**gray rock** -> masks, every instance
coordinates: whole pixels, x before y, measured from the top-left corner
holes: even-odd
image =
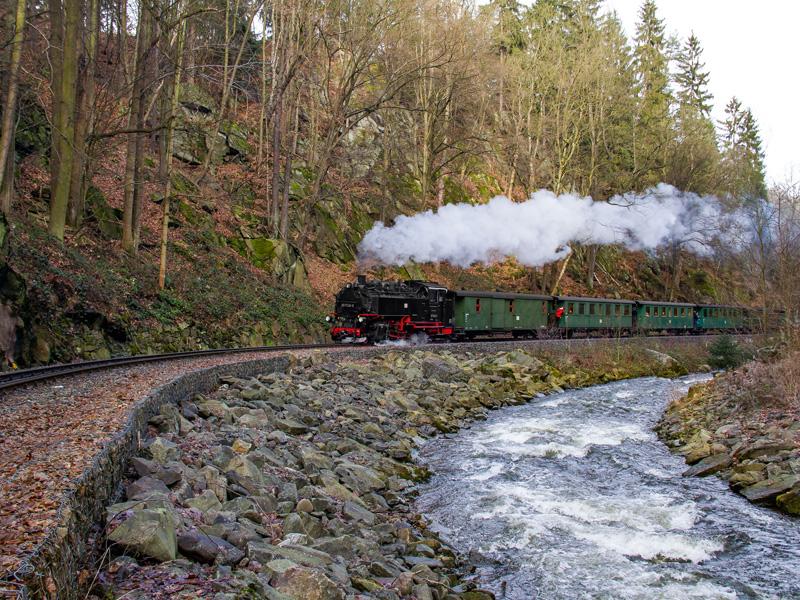
[[[742,489],[740,493],[752,502],[769,502],[775,499],[778,495],[790,490],[800,479],[797,475],[786,475],[778,479],[768,479],[749,486]]]
[[[435,381],[451,382],[458,381],[466,381],[467,377],[466,373],[461,369],[442,360],[437,358],[432,357],[426,359],[421,362],[420,367],[425,377],[430,380]]]
[[[108,534],[108,539],[131,549],[137,553],[161,561],[169,561],[175,559],[177,551],[177,540],[174,519],[165,509],[147,509],[134,512]]]
[[[274,423],[281,431],[291,435],[301,435],[309,431],[309,427],[292,418],[285,418],[283,419],[276,419]]]
[[[207,534],[197,529],[193,529],[179,535],[177,539],[178,546],[182,554],[192,557],[201,562],[210,563],[218,562],[222,564],[236,564],[245,556],[244,552],[227,541],[219,537]]]
[[[369,526],[374,524],[376,520],[376,515],[364,507],[349,501],[344,503],[342,510],[343,516],[352,521],[362,522]]]
[[[153,477],[146,476],[138,479],[133,482],[126,487],[126,494],[129,499],[134,500],[146,498],[157,493],[168,495],[169,490],[164,482]]]
[[[434,600],[433,594],[430,588],[427,584],[423,583],[412,586],[412,593],[416,600]]]
[[[262,564],[266,564],[270,561],[283,558],[294,562],[301,565],[312,567],[324,567],[331,564],[333,560],[331,556],[325,552],[304,546],[293,544],[289,544],[282,546],[276,546],[263,542],[250,542],[247,546],[247,555]]]
[[[299,600],[344,600],[345,595],[342,589],[322,572],[318,570],[305,567],[297,566],[288,569],[282,573],[272,578],[271,584],[277,590]]]
[[[240,455],[235,455],[227,464],[224,469],[226,473],[231,472],[235,473],[241,477],[250,479],[257,483],[263,480],[262,474],[256,465],[245,457]]]
[[[780,452],[794,449],[795,445],[791,440],[784,441],[763,440],[753,444],[738,452],[738,457],[740,460],[757,458],[780,453]]]
[[[188,499],[184,502],[189,507],[194,508],[204,513],[213,510],[221,510],[222,505],[216,495],[210,490],[205,490],[199,495]]]
[[[704,458],[692,466],[683,473],[684,477],[699,476],[707,476],[726,468],[731,465],[732,461],[730,456],[725,453],[720,453]]]
[[[179,457],[179,450],[176,444],[158,436],[145,448],[152,460],[162,465],[166,464],[168,462],[177,460]]]
[[[374,469],[347,461],[342,461],[336,468],[335,472],[339,477],[341,482],[349,488],[358,494],[364,494],[374,490],[379,490],[385,488],[385,477],[383,476]]]
[[[660,365],[667,366],[672,366],[677,364],[677,361],[673,357],[661,352],[651,349],[645,349],[645,352],[650,355],[658,361]]]
[[[263,565],[263,571],[267,573],[271,577],[281,575],[290,569],[299,566],[297,563],[286,559],[275,559]]]

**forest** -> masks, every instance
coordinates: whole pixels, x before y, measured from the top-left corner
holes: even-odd
[[[536,269],[514,263],[463,270],[443,265],[377,269],[377,275],[427,277],[458,285],[726,302],[784,310],[791,317],[800,305],[800,188],[792,180],[766,187],[764,151],[756,117],[738,98],[724,99],[725,119],[715,122],[701,37],[672,38],[654,0],[644,0],[630,40],[617,17],[596,0],[538,0],[529,5],[507,0],[478,4],[463,0],[16,0],[2,7],[2,123],[0,167],[2,265],[0,339],[7,353],[30,363],[129,352],[322,337],[321,319],[336,287],[356,273],[356,245],[373,222],[457,202],[482,203],[499,193],[520,202],[539,189],[580,194],[602,203],[614,195],[666,183],[684,191],[712,195],[748,216],[747,239],[735,247],[715,246],[703,257],[692,256],[680,238],[654,253],[631,253],[612,246],[576,244],[568,258]],[[162,328],[156,337],[139,333],[147,323]]]

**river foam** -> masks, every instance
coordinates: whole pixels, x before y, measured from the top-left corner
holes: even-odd
[[[490,560],[478,568],[481,584],[494,590],[502,600],[597,598],[710,598],[714,599],[800,597],[800,588],[791,565],[800,564],[800,550],[788,541],[800,535],[798,523],[754,506],[730,492],[719,479],[681,478],[685,465],[656,439],[651,429],[667,401],[688,388],[689,379],[675,382],[650,378],[563,393],[499,412],[450,439],[435,440],[422,449],[421,457],[436,474],[421,490],[417,508],[433,518],[433,526],[460,551],[475,550]]]

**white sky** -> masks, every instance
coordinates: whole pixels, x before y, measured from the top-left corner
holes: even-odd
[[[714,117],[721,120],[725,104],[734,94],[753,111],[759,125],[765,149],[768,183],[787,181],[794,174],[800,177],[800,153],[795,149],[800,138],[800,77],[797,62],[800,57],[800,0],[657,0],[659,15],[665,22],[667,32],[684,40],[692,30],[700,40],[704,51],[703,57],[710,75],[710,89],[714,96]],[[642,0],[605,0],[606,9],[616,11],[630,38],[633,34]]]

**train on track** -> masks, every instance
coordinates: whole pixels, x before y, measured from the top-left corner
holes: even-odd
[[[368,281],[360,275],[356,282],[347,284],[336,296],[335,312],[327,317],[334,342],[369,343],[408,339],[422,334],[433,340],[457,341],[483,337],[543,338],[570,338],[577,334],[599,336],[666,334],[740,333],[754,331],[758,321],[757,311],[739,306],[681,303],[650,300],[629,300],[478,291],[450,290],[444,286],[424,281]]]

